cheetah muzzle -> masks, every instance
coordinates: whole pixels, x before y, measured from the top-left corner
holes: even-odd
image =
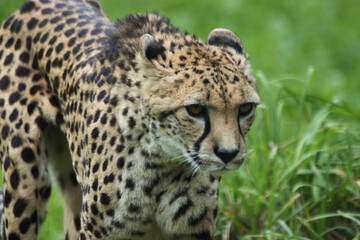
[[[255,117],[255,110],[260,100],[256,90],[256,82],[251,73],[248,57],[238,36],[226,29],[215,29],[209,34],[207,43],[172,26],[169,20],[154,13],[133,15],[114,23],[105,16],[99,4],[91,0],[35,0],[24,3],[21,8],[2,23],[0,33],[0,153],[4,185],[3,194],[3,239],[36,239],[46,215],[46,206],[51,193],[51,178],[57,184],[63,197],[65,212],[65,239],[212,239],[214,235],[220,174],[239,168],[246,156],[245,137]]]

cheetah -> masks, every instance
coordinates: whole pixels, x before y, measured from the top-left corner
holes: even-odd
[[[212,239],[214,235],[220,181],[222,174],[239,168],[246,156],[245,137],[255,117],[255,110],[260,101],[247,55],[238,36],[228,29],[215,29],[211,31],[206,42],[173,26],[168,19],[155,13],[136,14],[115,22],[110,21],[95,0],[32,0],[24,3],[19,9],[2,23],[0,31],[0,153],[4,186],[3,207],[4,214],[3,235],[7,240],[36,239],[46,215],[46,208],[51,192],[51,179],[57,184],[63,197],[65,215],[64,219],[65,239]]]

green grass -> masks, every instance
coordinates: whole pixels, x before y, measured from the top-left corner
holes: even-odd
[[[329,101],[310,94],[311,90],[308,88],[314,80],[314,70],[310,69],[304,77],[302,91],[297,93],[284,82],[301,81],[297,79],[286,79],[275,81],[269,81],[263,73],[258,73],[257,77],[260,91],[264,103],[258,110],[258,115],[248,140],[251,153],[245,165],[238,171],[227,175],[223,180],[220,202],[220,216],[218,222],[218,237],[224,239],[251,239],[356,239],[360,232],[360,184],[359,180],[360,172],[360,124],[360,115],[349,109],[346,103]]]
[[[223,178],[219,202],[219,214],[215,239],[360,239],[360,96],[358,92],[360,88],[360,43],[359,16],[360,2],[356,0],[332,0],[324,1],[302,0],[273,1],[227,0],[187,0],[179,1],[157,0],[148,1],[142,0],[123,1],[109,0],[101,0],[104,10],[112,20],[123,17],[131,13],[158,10],[160,14],[170,17],[175,25],[206,40],[207,35],[214,27],[223,27],[231,29],[239,34],[250,57],[257,80],[262,102],[257,111],[257,117],[247,139],[247,144],[250,152],[247,161],[238,171],[229,173]],[[62,214],[60,194],[54,189],[47,217],[40,239],[62,239]],[[0,21],[6,17],[20,5],[22,1],[0,0]]]

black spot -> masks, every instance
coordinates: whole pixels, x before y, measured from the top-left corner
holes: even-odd
[[[64,44],[63,43],[59,43],[56,47],[55,49],[57,54],[58,54],[63,50]]]
[[[99,133],[99,132],[98,128],[94,128],[91,133],[92,138],[96,139],[98,137]]]
[[[114,210],[110,209],[106,211],[106,215],[112,217],[116,214],[115,213]]]
[[[80,217],[79,216],[75,216],[74,219],[75,226],[77,231],[79,231],[81,227]]]
[[[37,166],[33,166],[31,169],[31,173],[34,179],[37,179],[39,175],[39,171]]]
[[[53,13],[54,10],[50,8],[46,8],[42,9],[41,13],[44,15],[50,14]]]
[[[46,52],[46,57],[48,57],[52,54],[53,48],[48,48]]]
[[[81,47],[81,44],[83,43],[79,43],[78,45],[74,47],[72,52],[73,52],[74,55],[76,55],[79,51]]]
[[[140,206],[136,205],[137,204],[130,203],[129,208],[128,206],[128,211],[131,213],[138,213],[140,210]]]
[[[51,45],[55,43],[57,39],[56,35],[55,37],[54,35],[49,41],[50,46]]]
[[[36,43],[38,42],[41,36],[41,32],[38,32],[33,38],[33,42]]]
[[[28,53],[26,52],[24,52],[20,54],[19,59],[24,63],[28,63],[29,62],[29,58],[30,58]]]
[[[4,161],[4,166],[3,164],[4,168],[4,171],[8,171],[7,170],[10,165],[11,161],[9,157],[6,157]]]
[[[26,84],[22,83],[21,82],[18,86],[18,91],[20,91],[20,92],[25,90],[26,86]]]
[[[92,213],[95,215],[97,215],[99,212],[97,207],[95,203],[93,203],[90,208]]]
[[[4,76],[0,81],[0,89],[4,91],[8,89],[10,82],[10,80],[8,76]]]
[[[12,45],[14,41],[15,40],[11,37],[6,43],[5,46],[6,48],[10,48]]]
[[[99,239],[102,237],[101,233],[99,231],[95,230],[94,233],[95,237]]]
[[[33,150],[31,148],[27,147],[26,147],[22,150],[21,155],[22,159],[26,162],[29,163],[33,162],[35,160],[35,156]]]
[[[215,219],[217,217],[218,209],[218,208],[217,205],[213,211],[213,218]]]
[[[26,234],[30,227],[30,219],[28,218],[26,218],[22,220],[19,225],[19,229],[22,234]]]
[[[63,29],[65,25],[66,24],[62,23],[58,25],[57,25],[54,30],[55,32],[59,32],[59,31],[63,30]]]
[[[51,60],[48,60],[46,64],[46,67],[45,68],[47,73],[50,73],[51,65]]]
[[[35,28],[37,23],[38,23],[38,19],[37,19],[33,17],[34,18],[31,18],[27,24],[28,31],[29,30],[31,30]]]
[[[42,36],[40,40],[41,43],[45,43],[49,36],[49,32],[47,32],[43,35]]]
[[[12,232],[12,234],[11,232],[8,236],[8,240],[20,240],[19,234],[18,236],[17,234]]]
[[[29,76],[30,72],[30,69],[26,67],[19,66],[16,70],[16,76],[21,77],[25,77]]]
[[[126,179],[126,181],[125,188],[130,190],[134,190],[135,186],[135,183],[133,179],[130,178]]]
[[[66,7],[66,4],[62,3],[56,3],[55,7],[60,9]]]
[[[80,240],[86,240],[86,237],[84,233],[80,233]]]
[[[97,191],[98,185],[98,179],[95,179],[92,184],[92,189],[95,191]]]
[[[81,38],[85,37],[86,33],[87,35],[88,29],[85,28],[85,29],[80,30],[78,34],[78,37]]]
[[[17,170],[13,170],[15,171],[11,174],[10,179],[10,183],[13,189],[17,189],[17,188],[19,184],[20,179],[19,174]]]
[[[66,30],[65,32],[65,36],[68,37],[72,35],[75,31],[75,30],[71,28],[71,29]]]
[[[32,114],[37,106],[38,103],[35,101],[33,102],[32,102],[27,106],[27,110],[30,115],[32,115]]]
[[[12,122],[16,120],[18,116],[18,110],[15,108],[12,112],[9,117],[9,120]]]
[[[37,92],[41,91],[43,87],[40,85],[34,85],[34,86],[30,88],[30,93],[31,95],[35,95]]]
[[[20,8],[20,12],[21,14],[29,12],[33,10],[36,6],[34,2],[32,1],[28,1],[30,2],[25,2]]]
[[[67,17],[73,14],[75,12],[68,10],[63,12],[62,11],[62,16]]]
[[[13,93],[12,93],[9,98],[9,104],[11,105],[18,101],[20,98],[20,94],[17,92]]]
[[[66,20],[67,25],[68,24],[71,24],[77,22],[77,19],[75,18],[70,18]]]
[[[21,198],[17,199],[17,200],[14,205],[13,212],[15,216],[16,217],[20,217],[23,213],[27,205],[27,203],[25,199]]]
[[[100,120],[103,125],[105,125],[107,121],[107,114],[104,114],[101,118]],[[106,136],[105,139],[102,140],[106,140]],[[103,133],[106,134],[106,132]]]
[[[117,96],[114,96],[114,97],[110,99],[110,103],[111,105],[116,106],[118,102],[118,100]]]
[[[35,120],[36,125],[42,130],[44,130],[46,128],[47,124],[47,123],[43,118],[39,117],[38,116]]]
[[[103,163],[102,167],[102,171],[106,171],[108,164],[108,160],[105,160]]]
[[[41,28],[45,26],[48,22],[50,20],[47,19],[42,20],[39,24],[40,29]]]
[[[7,29],[11,23],[14,17],[14,15],[12,15],[6,19],[3,24],[3,29]]]
[[[15,20],[12,24],[10,28],[10,31],[17,33],[19,33],[23,24],[23,21],[21,20]]]
[[[19,50],[21,47],[21,41],[22,40],[18,39],[15,44],[15,50]]]
[[[7,137],[9,133],[10,129],[8,125],[6,125],[2,128],[2,132],[1,132],[3,140],[5,140]]]
[[[32,223],[36,223],[38,221],[37,214],[37,210],[34,210],[34,211],[31,216],[31,221]]]
[[[39,189],[39,194],[42,198],[46,200],[49,199],[49,198],[51,194],[51,186],[46,186]]]
[[[93,44],[95,40],[93,39],[89,39],[91,40],[88,40],[84,42],[84,46],[88,46],[92,44],[92,42]]]
[[[56,91],[59,87],[60,82],[59,83],[60,79],[59,81],[59,77],[56,76],[54,79],[54,80],[53,84]],[[63,79],[66,79],[66,77],[63,77]],[[66,71],[67,70],[63,71],[66,72]]]
[[[33,74],[32,81],[33,82],[37,82],[43,77],[39,74],[35,74],[34,76]]]
[[[4,206],[6,209],[9,205],[12,199],[12,197],[11,193],[6,190],[4,194]]]
[[[125,162],[125,158],[123,157],[119,157],[117,161],[117,166],[120,170],[121,169],[124,167]]]
[[[13,137],[11,141],[11,146],[14,148],[20,147],[22,145],[23,141],[21,137],[17,135]]]
[[[97,110],[94,117],[94,122],[97,122],[100,116],[100,112],[101,114],[100,110]]]
[[[95,163],[97,164],[94,164],[92,171],[94,173],[96,173],[98,171],[99,167],[99,163]]]
[[[110,202],[110,197],[105,193],[101,193],[100,200],[101,203],[105,205],[108,205]]]
[[[52,105],[57,108],[60,108],[60,105],[58,100],[56,96],[52,96],[49,100],[51,104]]]
[[[130,117],[128,121],[128,125],[130,129],[133,129],[136,124],[136,122],[134,118],[132,117]]]
[[[110,126],[114,126],[116,123],[116,119],[117,118],[113,117],[112,118],[110,121]]]
[[[123,148],[124,150],[124,145],[119,144],[119,146],[118,144],[115,150],[117,154],[118,153],[122,152]]]
[[[77,39],[78,38],[74,37],[70,39],[67,45],[68,47],[72,47],[76,42]]]
[[[11,53],[8,55],[7,55],[4,61],[4,64],[5,66],[11,64],[13,59],[13,54]]]
[[[67,51],[64,55],[63,59],[64,57],[64,60],[68,60],[70,56],[70,51]],[[64,79],[65,79],[65,78],[64,77]]]
[[[91,31],[91,35],[96,35],[102,32],[102,29],[98,28],[96,28]]]

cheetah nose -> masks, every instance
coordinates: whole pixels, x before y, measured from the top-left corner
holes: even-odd
[[[215,146],[213,150],[214,150],[215,155],[219,157],[225,164],[229,162],[239,153],[239,149],[228,149],[220,148],[216,146]]]

